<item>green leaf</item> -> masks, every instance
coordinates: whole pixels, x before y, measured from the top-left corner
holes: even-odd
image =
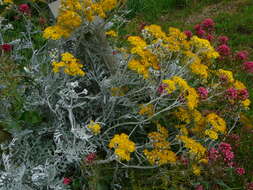
[[[41,116],[37,113],[39,112],[33,111],[25,111],[21,116],[20,120],[22,120],[28,123],[35,124],[40,123],[42,120]]]

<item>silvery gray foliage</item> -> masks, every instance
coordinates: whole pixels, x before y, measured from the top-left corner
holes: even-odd
[[[62,182],[63,178],[69,171],[69,166],[73,166],[77,171],[87,155],[98,151],[103,152],[104,158],[96,163],[106,163],[116,160],[112,150],[108,149],[108,143],[115,134],[122,132],[132,134],[138,128],[139,134],[146,134],[143,126],[150,124],[150,120],[138,114],[140,103],[148,102],[153,104],[160,110],[157,114],[170,110],[181,103],[176,100],[157,97],[157,91],[160,81],[148,82],[127,69],[128,58],[124,58],[124,55],[112,56],[112,49],[105,38],[104,29],[109,26],[99,20],[95,23],[85,24],[67,41],[60,41],[54,44],[54,47],[47,47],[47,44],[38,50],[33,49],[31,38],[31,25],[27,25],[28,34],[27,39],[31,45],[33,54],[24,70],[31,79],[31,85],[26,88],[24,110],[38,110],[43,119],[36,127],[21,131],[12,130],[13,140],[0,148],[3,152],[1,162],[2,169],[0,175],[0,189],[24,190],[35,189],[68,189]],[[80,59],[86,73],[85,77],[71,77],[62,72],[56,73],[52,72],[51,62],[57,60],[62,52],[70,52]],[[161,69],[166,71],[167,76],[161,76],[161,72],[156,73],[156,77],[162,79],[173,73],[183,72],[183,68],[177,68],[176,63]],[[97,136],[93,134],[87,126],[92,120],[100,124],[103,132]],[[111,89],[115,88],[128,87],[127,93],[122,96],[112,95]],[[140,152],[137,147],[136,153],[141,166],[144,162],[144,158],[140,156]]]

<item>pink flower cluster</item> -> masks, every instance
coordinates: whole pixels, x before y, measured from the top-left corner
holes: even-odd
[[[195,190],[204,190],[204,189],[203,185],[197,185],[195,188]]]
[[[96,153],[91,153],[87,155],[85,159],[86,162],[90,164],[91,163],[96,159]]]
[[[231,50],[229,46],[225,44],[223,44],[219,46],[218,45],[217,50],[221,56],[229,56],[231,54]]]
[[[211,33],[212,33],[213,30],[214,32],[215,25],[214,21],[210,18],[205,19],[201,24],[194,25],[196,26],[194,28],[197,35],[198,36],[202,38],[209,39],[207,40],[211,41],[215,38],[214,37]]]
[[[222,154],[225,162],[230,162],[232,161],[234,157],[234,153],[232,152],[232,148],[230,144],[223,142],[221,143],[220,143],[218,148],[219,150]]]
[[[253,190],[253,182],[251,182],[246,185],[246,190]]]
[[[240,51],[236,53],[235,57],[237,60],[244,61],[248,59],[249,53],[246,51]]]
[[[5,52],[10,52],[12,49],[12,45],[8,44],[2,44],[1,46],[0,44],[0,49],[1,49]]]
[[[227,89],[225,93],[225,95],[228,99],[233,100],[242,100],[242,101],[246,100],[249,96],[248,90],[246,89],[244,89],[238,90],[232,87],[228,89]]]
[[[24,14],[30,14],[31,11],[29,6],[27,5],[29,4],[20,4],[18,8],[19,11]]]
[[[244,69],[249,73],[253,73],[253,61],[249,61],[251,62],[247,62],[243,63]]]
[[[208,97],[208,93],[209,93],[207,89],[203,87],[199,87],[197,90],[199,95],[202,99],[206,99]]]
[[[70,178],[64,177],[63,182],[64,185],[69,185],[72,181]]]
[[[232,168],[236,167],[236,164],[234,161],[234,153],[230,144],[223,142],[222,142],[218,145],[218,149],[212,148],[208,151],[208,157],[209,161],[214,162],[218,160],[222,159],[227,166],[232,167]],[[239,175],[244,175],[245,173],[245,169],[241,167],[237,167],[238,168],[235,168],[235,172]],[[238,139],[237,135],[235,138]]]

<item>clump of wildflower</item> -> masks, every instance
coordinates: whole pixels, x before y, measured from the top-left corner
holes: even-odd
[[[213,30],[215,25],[214,21],[210,18],[205,19],[202,23],[201,23],[203,28],[210,30]]]
[[[196,34],[200,37],[204,37],[206,33],[206,31],[202,29],[200,29],[196,31]]]
[[[109,148],[113,148],[115,149],[115,153],[120,159],[129,161],[130,159],[130,153],[135,151],[135,143],[129,140],[129,136],[124,133],[120,134],[116,134],[111,140],[109,144]]]
[[[197,176],[200,176],[201,172],[201,168],[198,166],[194,164],[192,167],[192,169],[193,173]]]
[[[214,113],[211,113],[207,115],[206,118],[207,122],[210,123],[213,128],[214,131],[218,132],[225,133],[226,129],[226,123],[223,118],[220,117]]]
[[[96,153],[91,153],[87,155],[85,159],[85,162],[90,164],[91,163],[96,159]]]
[[[64,185],[69,185],[72,181],[70,178],[64,177],[63,182]]]
[[[220,156],[218,150],[213,147],[212,146],[208,152],[208,159],[211,161],[216,161]]]
[[[246,51],[241,51],[236,53],[235,58],[240,61],[244,61],[248,59],[248,57],[249,53]]]
[[[204,190],[204,189],[203,185],[197,185],[195,188],[195,190]]]
[[[236,100],[238,96],[237,90],[234,88],[230,88],[226,90],[225,95],[228,99],[232,100]]]
[[[117,32],[113,30],[110,30],[106,32],[106,34],[107,36],[116,37],[118,36]]]
[[[206,39],[211,42],[212,41],[215,39],[213,35],[209,34],[206,36]]]
[[[66,0],[62,0],[59,12],[57,19],[56,25],[52,26],[49,27],[44,30],[43,36],[48,39],[58,40],[59,39],[63,37],[66,38],[70,36],[74,30],[80,26],[85,20],[91,22],[94,20],[95,16],[100,16],[98,17],[104,18],[106,17],[106,13],[116,7],[118,0],[99,0],[101,1],[83,0],[85,1],[81,2],[78,0],[74,0],[70,1]]]
[[[177,137],[184,143],[185,148],[189,149],[189,152],[197,156],[197,158],[200,158],[204,156],[206,151],[206,148],[202,146],[199,142],[197,142],[194,140],[186,136],[181,136]]]
[[[28,4],[22,4],[20,5],[19,5],[18,9],[21,13],[28,14],[30,13],[30,6],[29,8]]]
[[[235,172],[240,176],[245,174],[245,169],[243,168],[237,168],[236,167]]]
[[[96,135],[98,135],[101,131],[101,126],[97,123],[92,120],[91,120],[89,125],[87,127]]]
[[[70,53],[66,52],[66,53],[61,54],[62,60],[59,62],[53,61],[52,66],[53,64],[53,71],[57,73],[58,72],[60,71],[60,68],[63,68],[64,73],[65,73],[72,76],[84,76],[85,74],[85,73],[82,69],[83,65],[79,63],[78,59],[77,59]]]
[[[220,44],[227,44],[227,43],[229,39],[227,36],[222,36],[218,37],[218,40]]]
[[[251,183],[247,183],[246,186],[246,190],[253,190],[253,182],[249,182]]]
[[[199,96],[195,89],[189,86],[185,80],[180,77],[176,76],[175,76],[171,79],[167,80],[163,80],[163,84],[167,85],[164,88],[168,93],[169,94],[173,92],[177,89],[177,85],[179,89],[182,92],[186,93],[185,98],[187,101],[187,105],[190,110],[192,110],[196,107],[197,107],[199,100]]]
[[[155,111],[154,108],[155,107],[151,104],[147,105],[141,105],[140,107],[139,114],[142,115],[146,115],[150,117],[153,115],[154,115]]]
[[[223,155],[225,163],[226,162],[231,162],[234,158],[234,153],[232,152],[232,148],[230,144],[222,142],[222,143],[219,144],[219,150]]]
[[[216,131],[210,129],[206,129],[208,130],[205,130],[205,135],[206,135],[210,138],[214,140],[217,140],[218,139],[218,135]]]
[[[253,73],[253,61],[248,61],[250,62],[244,62],[243,65],[245,70],[249,73]]]
[[[218,46],[217,50],[221,56],[226,56],[230,55],[231,51],[230,47],[225,44],[221,44],[223,45]]]
[[[198,93],[202,99],[206,99],[208,97],[208,93],[209,93],[207,89],[203,87],[200,87],[196,90],[198,90]]]
[[[3,3],[8,4],[13,4],[13,0],[3,0]]]
[[[10,52],[12,49],[12,45],[10,44],[2,44],[1,46],[0,44],[1,49],[5,52]]]
[[[167,140],[168,136],[168,130],[164,127],[159,124],[157,124],[157,132],[152,132],[148,134],[148,136],[152,144],[153,147],[154,148],[150,151],[146,149],[143,151],[149,162],[153,165],[158,164],[156,165],[161,165],[171,163],[175,163],[176,161],[176,154],[170,150],[170,144]]]
[[[228,81],[229,83],[233,83],[234,81],[233,73],[232,72],[227,70],[219,69],[218,71],[219,77],[224,79]]]
[[[184,30],[184,34],[189,38],[190,38],[194,35],[193,34],[190,30],[186,30],[185,32]]]

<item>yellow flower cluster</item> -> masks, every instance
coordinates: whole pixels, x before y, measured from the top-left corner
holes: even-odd
[[[51,26],[45,29],[43,34],[44,38],[49,39],[57,40],[63,37],[66,38],[70,36],[72,32],[82,24],[85,20],[86,19],[89,21],[93,21],[94,17],[99,15],[102,19],[106,17],[106,12],[111,10],[117,6],[118,0],[102,0],[98,2],[94,2],[93,0],[61,0],[61,4],[59,13],[56,24],[57,25]]]
[[[89,125],[87,127],[96,135],[98,135],[101,131],[101,126],[97,123],[96,123],[92,120],[91,120]]]
[[[235,80],[234,84],[233,82],[233,86],[236,90],[240,90],[247,89],[246,87],[241,81]],[[244,100],[240,103],[246,108],[248,108],[250,106],[251,102],[249,99],[245,99],[247,100]]]
[[[182,108],[184,107],[180,107],[177,109],[179,110],[174,113],[175,115],[180,121],[185,123],[186,124],[190,124],[192,122],[194,126],[189,129],[196,134],[202,134],[203,130],[205,126],[205,119],[199,111],[195,109],[193,110],[189,110]]]
[[[208,40],[199,38],[197,36],[193,36],[190,41],[190,43],[193,50],[194,48],[194,52],[204,60],[205,59],[215,59],[219,57],[219,53],[213,48]]]
[[[13,2],[13,0],[3,0],[3,3],[8,4],[12,4]]]
[[[179,136],[178,139],[182,141],[185,145],[186,148],[189,149],[189,152],[197,156],[197,158],[201,158],[205,155],[206,151],[206,148],[202,146],[199,142],[197,142],[194,140],[186,136]]]
[[[130,36],[128,39],[128,40],[133,47],[132,47],[130,52],[137,55],[137,58],[131,59],[128,65],[129,69],[130,69],[137,72],[137,73],[141,75],[146,79],[147,77],[148,79],[150,75],[149,68],[152,68],[158,70],[159,68],[158,62],[156,57],[154,54],[147,50],[147,45],[145,41],[140,37],[136,36]]]
[[[144,39],[137,36],[133,36],[129,37],[128,41],[135,47],[131,49],[131,54],[136,54],[143,59],[132,59],[129,63],[129,68],[134,71],[143,76],[145,79],[150,77],[149,68],[160,69],[162,61],[170,57],[167,56],[177,52],[177,57],[179,58],[181,63],[187,64],[187,65],[191,72],[199,76],[204,79],[207,79],[209,71],[208,68],[208,64],[214,59],[219,58],[219,53],[213,48],[208,40],[202,39],[194,36],[189,40],[187,40],[187,36],[177,28],[170,27],[168,33],[166,33],[162,30],[160,26],[156,25],[150,25],[145,27],[143,31]],[[155,60],[153,61],[148,61],[146,60]]]
[[[207,115],[206,118],[207,122],[210,123],[213,128],[214,131],[216,132],[225,133],[226,129],[226,123],[223,118],[219,117],[218,115],[214,113],[211,113]]]
[[[113,148],[115,149],[115,153],[120,159],[129,161],[130,159],[130,153],[135,151],[135,143],[129,140],[129,136],[123,133],[121,134],[116,134],[111,140],[109,144],[109,148]]]
[[[140,107],[139,114],[142,115],[146,115],[150,117],[153,115],[154,115],[155,111],[154,108],[155,107],[151,104],[147,105],[141,105]]]
[[[233,83],[234,81],[233,73],[232,72],[227,70],[219,69],[218,72],[219,77],[224,77],[229,81],[227,82]]]
[[[116,37],[118,36],[117,32],[114,31],[114,30],[110,30],[105,33],[107,36]]]
[[[247,100],[242,101],[242,105],[246,108],[248,108],[250,106],[251,102],[249,99],[245,99]]]
[[[53,71],[55,72],[59,72],[61,67],[62,68],[63,68],[64,73],[65,73],[72,76],[84,76],[85,74],[85,73],[82,69],[83,65],[79,63],[78,59],[77,59],[70,53],[67,52],[62,54],[61,55],[62,58],[60,62],[56,62],[55,60],[52,64],[53,66]]]
[[[166,84],[165,89],[169,94],[173,92],[178,88],[175,87],[178,87],[182,93],[185,93],[185,99],[187,100],[187,104],[189,109],[192,110],[196,107],[197,107],[198,103],[199,99],[198,101],[199,96],[195,89],[189,86],[185,80],[180,77],[176,76],[175,76],[170,79],[166,80],[163,80],[163,84]]]
[[[201,168],[195,164],[192,166],[192,170],[195,175],[198,176],[201,174]]]
[[[168,136],[168,130],[160,125],[161,124],[157,124],[157,132],[153,132],[148,134],[148,136],[151,141],[153,146],[153,150],[150,151],[146,149],[143,151],[149,162],[153,165],[158,164],[156,165],[161,165],[171,163],[175,163],[176,161],[176,154],[170,150],[170,144],[167,140]]]
[[[210,129],[206,129],[208,130],[205,130],[205,135],[206,135],[210,138],[214,140],[217,140],[218,139],[218,135],[216,131]]]

